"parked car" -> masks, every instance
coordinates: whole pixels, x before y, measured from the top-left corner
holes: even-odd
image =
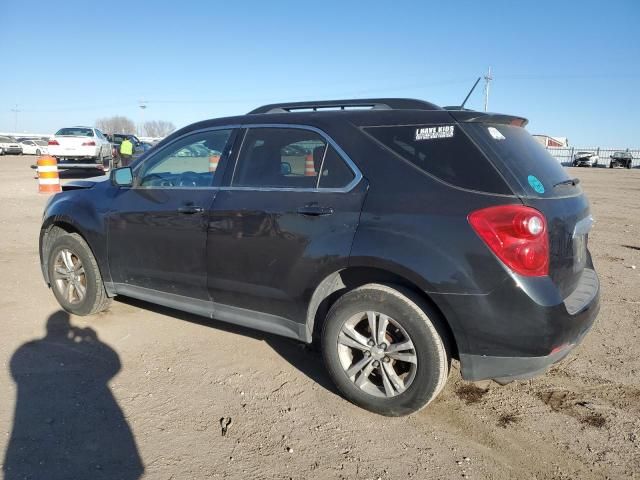
[[[573,159],[572,166],[576,167],[577,166],[598,167],[599,156],[596,153],[587,151],[582,151],[574,153]]]
[[[40,155],[48,153],[48,142],[41,140],[23,139],[20,143],[24,154],[35,155]]]
[[[446,110],[428,102],[406,99],[372,99],[266,105],[248,115],[200,122],[175,132],[130,166],[112,170],[110,177],[68,182],[49,202],[44,213],[39,245],[43,276],[62,308],[76,315],[90,315],[107,309],[113,296],[123,295],[320,345],[328,373],[347,400],[383,415],[405,415],[424,407],[438,395],[447,380],[452,358],[459,359],[464,380],[495,379],[502,383],[537,375],[569,354],[591,328],[599,308],[599,282],[587,247],[592,218],[582,187],[525,131],[525,118],[465,110]],[[294,175],[285,154],[299,147],[311,152],[314,168]],[[222,153],[212,169],[209,154]],[[180,156],[185,149],[200,152],[197,156]]]
[[[117,162],[119,165],[120,151],[120,146],[126,137],[132,142],[134,148],[133,157],[135,159],[142,155],[144,153],[152,147],[150,145],[140,141],[135,135],[131,134],[119,134],[107,134],[108,139],[114,147],[114,151]]]
[[[2,154],[14,154],[21,155],[23,152],[22,148],[18,142],[13,137],[5,136],[0,136],[0,148],[2,148]]]
[[[612,168],[619,166],[629,169],[632,167],[633,159],[633,155],[629,152],[618,151],[620,152],[614,152],[610,157],[610,162],[609,167]]]
[[[103,171],[109,171],[113,160],[111,145],[101,131],[95,128],[78,126],[59,129],[48,142],[48,148],[49,154],[56,157],[58,161],[58,168],[65,169],[97,169]]]

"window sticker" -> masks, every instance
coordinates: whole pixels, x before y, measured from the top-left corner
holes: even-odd
[[[454,136],[454,125],[445,125],[443,126],[431,127],[417,128],[415,134],[415,140],[418,141],[436,139],[446,138],[450,138]]]
[[[537,177],[533,175],[529,175],[528,178],[528,182],[534,191],[541,194],[545,192],[545,190],[544,186]]]
[[[503,140],[506,138],[505,137],[499,130],[494,127],[488,127],[488,130],[493,139],[498,140]]]

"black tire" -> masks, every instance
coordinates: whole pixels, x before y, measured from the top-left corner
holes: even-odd
[[[629,161],[626,166],[627,169],[631,169],[632,164],[631,161]]]
[[[107,309],[110,304],[111,300],[107,295],[97,263],[88,245],[82,237],[76,233],[69,233],[55,226],[47,238],[48,247],[46,251],[48,252],[47,265],[49,281],[55,297],[63,309],[73,314],[82,316],[94,314]],[[84,281],[85,293],[82,300],[74,302],[69,300],[64,294],[62,283],[56,279],[56,262],[61,251],[69,251],[77,260],[79,259],[84,270]]]
[[[36,150],[36,155],[39,156],[41,155],[41,150],[39,149]]]
[[[427,305],[413,299],[412,293],[401,288],[378,284],[367,284],[345,294],[337,300],[328,313],[322,330],[322,351],[326,367],[331,378],[344,397],[360,407],[385,416],[398,416],[410,414],[424,408],[437,396],[444,386],[448,377],[450,362],[446,338],[439,315]],[[356,375],[362,375],[366,369],[357,372],[351,380],[342,362],[344,358],[344,345],[338,345],[338,340],[344,334],[343,327],[364,312],[378,312],[387,316],[403,329],[413,344],[416,363],[412,379],[404,391],[399,390],[391,396],[385,396],[381,374],[385,363],[390,359],[392,365],[397,365],[396,361],[385,357],[378,365],[366,382],[369,392],[356,385]],[[379,389],[379,394],[370,393],[372,386]],[[366,355],[373,359],[372,351]],[[357,361],[354,355],[352,367]],[[376,355],[380,354],[380,349],[376,349]],[[391,349],[392,341],[387,348]],[[350,352],[358,352],[352,348]]]

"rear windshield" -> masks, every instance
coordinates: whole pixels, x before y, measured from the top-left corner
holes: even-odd
[[[365,127],[364,131],[373,137],[389,149],[425,172],[451,185],[471,190],[510,195],[514,195],[492,164],[487,159],[474,145],[456,123],[446,125],[425,125]]]
[[[73,127],[75,128],[63,128],[57,131],[55,136],[72,136],[93,137],[94,135],[93,130],[89,128],[79,128]]]
[[[462,127],[501,171],[507,178],[512,177],[520,186],[522,195],[532,197],[544,197],[563,196],[576,191],[576,187],[571,185],[563,185],[553,186],[570,178],[560,163],[550,155],[544,147],[539,143],[523,128],[509,125],[480,123],[462,123]]]

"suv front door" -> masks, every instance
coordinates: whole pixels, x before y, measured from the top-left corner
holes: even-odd
[[[306,308],[314,287],[324,276],[346,266],[366,190],[366,186],[359,171],[346,155],[321,132],[309,127],[252,127],[243,132],[244,137],[235,143],[242,145],[232,169],[214,202],[209,219],[207,250],[207,261],[209,270],[208,289],[219,313],[228,307],[239,308],[268,315],[253,315],[252,327],[296,337],[300,337],[306,316]],[[235,311],[236,317],[244,315],[241,311]]]
[[[134,167],[134,186],[117,190],[109,217],[109,263],[117,292],[134,296],[160,292],[209,301],[206,283],[206,239],[207,213],[215,196],[220,179],[216,171],[218,162],[230,143],[233,130],[226,128],[190,134],[175,140]]]

